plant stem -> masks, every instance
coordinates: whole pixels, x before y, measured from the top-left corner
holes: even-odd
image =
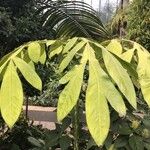
[[[78,132],[79,119],[78,112],[78,102],[74,108],[73,117],[73,122],[74,136],[74,150],[79,150],[78,139],[79,139]]]

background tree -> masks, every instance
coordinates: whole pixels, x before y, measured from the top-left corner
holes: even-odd
[[[150,50],[150,10],[149,12],[150,5],[150,1],[148,0],[133,0],[131,4],[130,5],[129,9],[126,11],[128,12],[127,15],[128,23],[127,30],[128,34],[127,37],[138,42],[144,46],[149,50]]]

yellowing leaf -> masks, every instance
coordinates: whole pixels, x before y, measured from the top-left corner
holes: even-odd
[[[77,41],[78,39],[76,36],[75,38],[69,39],[68,43],[66,44],[64,48],[63,53],[67,53],[74,45]]]
[[[17,120],[21,112],[21,110],[23,102],[23,92],[21,82],[19,78],[14,65],[12,61],[10,61],[10,62],[4,75],[4,76],[1,87],[1,91],[0,95],[1,95],[0,103],[1,113],[3,118],[9,127],[11,128]]]
[[[119,62],[112,54],[105,50],[103,50],[103,57],[105,65],[109,74],[116,83],[120,90],[124,95],[132,106],[136,109],[137,105],[136,101],[136,97],[134,87],[130,78],[127,72],[122,66]]]
[[[79,43],[73,48],[72,49],[63,60],[60,65],[59,67],[59,71],[62,72],[68,65],[73,58],[76,53],[82,48],[83,48],[83,47],[85,44],[86,43],[82,41]]]
[[[59,81],[60,84],[65,84],[69,81],[70,81],[71,78],[75,75],[76,71],[76,70],[78,66],[76,64],[76,66],[64,75]]]
[[[85,49],[83,56],[81,60],[81,64],[75,67],[71,73],[67,75],[66,74],[63,80],[62,79],[63,83],[65,83],[69,81],[69,82],[65,87],[63,91],[61,93],[59,97],[57,109],[57,117],[59,121],[63,120],[73,108],[76,104],[78,100],[82,84],[83,76],[85,67],[87,60],[87,54]],[[73,73],[75,74],[72,74]]]
[[[126,107],[124,102],[120,94],[111,81],[106,73],[100,68],[99,69],[101,72],[101,81],[102,79],[101,83],[103,86],[103,91],[105,96],[109,102],[112,107],[118,112],[120,116],[125,116],[126,114]]]
[[[106,49],[115,54],[119,56],[122,52],[122,47],[120,43],[120,41],[119,43],[117,39],[114,39],[112,40],[111,41],[107,47],[106,48]]]
[[[39,60],[41,53],[41,47],[39,43],[37,42],[33,42],[29,44],[28,47],[28,53],[31,60],[37,63]]]
[[[124,60],[130,63],[132,59],[134,53],[134,49],[129,49],[131,50],[128,50],[122,54],[121,55],[120,57]]]
[[[26,80],[34,87],[39,90],[43,89],[42,88],[42,84],[41,80],[37,74],[31,67],[31,66],[26,63],[26,62],[21,59],[17,57],[16,56],[13,60],[20,71]]]
[[[61,46],[57,47],[57,48],[50,52],[49,57],[50,58],[51,58],[56,55],[62,52],[63,48],[62,44]]]
[[[103,91],[103,87],[102,82],[101,73],[99,69],[100,67],[98,62],[95,58],[94,54],[90,53],[89,56],[89,75],[88,86],[86,94],[86,103],[85,101],[86,109],[86,117],[88,128],[94,140],[98,146],[102,145],[104,142],[107,136],[109,131],[110,121],[109,110],[106,98],[105,97]]]
[[[57,41],[53,40],[48,40],[46,43],[46,45],[47,47],[55,43]]]
[[[36,70],[35,69],[35,67],[33,62],[29,57],[27,50],[25,53],[24,51],[24,55],[23,60],[32,67],[32,69]]]
[[[73,108],[76,104],[80,93],[83,77],[83,75],[85,64],[83,65],[81,65],[77,67],[74,75],[70,80],[68,84],[66,85],[64,89],[61,93],[59,97],[57,109],[57,117],[59,121],[63,120]]]
[[[41,47],[41,55],[39,59],[40,63],[43,64],[45,63],[46,59],[46,55],[45,44],[42,44]]]
[[[138,64],[137,70],[139,78],[139,80],[141,87],[142,93],[144,97],[145,100],[149,106],[150,108],[150,54],[146,53],[139,49],[138,52],[139,63]]]

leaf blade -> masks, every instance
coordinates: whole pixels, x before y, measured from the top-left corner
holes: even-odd
[[[16,57],[14,58],[13,59],[13,60],[16,65],[26,80],[34,87],[39,90],[43,89],[42,88],[42,82],[41,80],[35,71],[36,70],[33,70],[31,66],[26,63],[26,62],[21,59],[17,57]]]
[[[12,127],[17,120],[21,112],[21,110],[23,103],[23,92],[22,85],[17,73],[14,65],[12,61],[11,60],[4,75],[1,88],[1,100],[0,104],[2,116],[5,121],[10,128]]]
[[[127,72],[122,66],[116,58],[110,53],[104,49],[103,50],[103,57],[106,68],[108,72],[119,88],[120,90],[124,95],[129,102],[135,109],[137,108],[136,97],[134,87],[130,78]]]

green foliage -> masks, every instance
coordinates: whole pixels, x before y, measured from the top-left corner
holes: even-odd
[[[35,14],[37,10],[38,6],[37,2],[34,0],[19,0],[21,1],[15,0],[5,0],[7,1],[1,0],[0,3],[0,17],[1,15],[0,22],[0,28],[1,26],[0,33],[0,47],[1,51],[0,53],[0,57],[4,56],[6,54],[16,47],[26,42],[33,40],[49,38],[52,36],[50,32],[48,33],[49,28],[43,28],[42,26],[41,19],[41,15]],[[3,52],[2,50],[3,48]]]
[[[68,37],[69,38],[77,36],[80,37],[86,37],[90,38],[104,40],[102,39],[107,39],[111,36],[103,25],[100,18],[97,13],[91,6],[84,2],[80,1],[64,1],[60,0],[62,1],[53,1],[39,2],[42,6],[38,11],[39,13],[43,13],[43,24],[44,28],[49,26],[51,28],[51,32],[53,29],[55,33],[57,38],[64,38]]]
[[[53,55],[50,55],[51,59],[55,56],[54,54],[59,55],[60,61],[61,62],[58,69],[59,72],[68,71],[59,82],[66,85],[59,96],[57,114],[58,120],[61,121],[69,114],[76,104],[80,96],[83,81],[85,72],[87,72],[88,77],[87,80],[87,90],[85,90],[85,105],[86,119],[89,131],[97,145],[99,146],[103,144],[108,134],[110,125],[110,115],[109,113],[110,109],[107,102],[118,112],[120,116],[125,116],[126,112],[126,106],[130,107],[130,105],[135,109],[137,109],[136,95],[135,94],[134,83],[138,83],[136,76],[132,75],[130,78],[130,71],[133,70],[138,73],[139,84],[140,84],[144,98],[149,106],[149,96],[147,88],[149,87],[149,83],[145,82],[150,78],[149,74],[148,65],[149,52],[140,45],[135,42],[131,41],[125,40],[120,41],[116,39],[109,42],[104,46],[101,44],[91,40],[83,38],[76,38],[76,40],[72,39],[60,41],[62,40],[58,40],[55,41],[47,40],[30,42],[26,44],[21,46],[3,58],[0,62],[1,66],[0,68],[2,73],[1,75],[3,79],[2,82],[3,100],[4,102],[7,96],[5,90],[6,90],[5,86],[6,82],[8,87],[12,82],[16,82],[15,86],[16,85],[20,86],[20,81],[18,75],[16,74],[16,70],[21,72],[25,79],[34,87],[41,90],[41,81],[29,62],[39,62],[44,50],[42,46],[45,45],[45,49],[49,49],[49,54],[53,51]],[[16,114],[12,109],[19,104],[14,102],[13,105],[10,105],[11,115],[16,117],[13,121],[7,114],[3,117],[11,128],[15,122],[17,117],[19,117],[20,109],[16,110],[17,112]],[[127,52],[128,50],[132,49],[133,51],[132,55],[127,55],[131,60],[130,64],[126,61],[122,60],[124,59],[123,54]],[[116,42],[118,46],[117,49],[123,50],[121,54],[120,53],[116,55],[114,51],[109,49],[116,46]],[[5,109],[7,104],[3,102],[4,103],[0,106],[2,112]],[[9,98],[14,101],[13,99],[17,96],[15,92],[14,95],[9,95]],[[69,69],[69,64],[75,60],[74,66]],[[22,102],[23,98],[21,97],[17,97],[17,101]],[[15,88],[9,88],[11,94]],[[21,96],[23,91],[18,91]],[[127,99],[127,105],[123,99]],[[96,53],[100,54],[98,59]],[[28,54],[28,61],[25,59]],[[145,63],[147,66],[143,68],[143,66]],[[115,103],[115,98],[118,100]],[[134,68],[131,68],[133,64]],[[37,54],[36,49],[38,52]]]
[[[133,1],[130,5],[127,11],[128,24],[127,29],[127,33],[128,31],[127,37],[131,39],[136,41],[141,44],[148,50],[150,49],[150,29],[150,19],[149,21],[150,15],[150,10],[149,12],[150,5],[150,1],[148,0],[133,0]]]

